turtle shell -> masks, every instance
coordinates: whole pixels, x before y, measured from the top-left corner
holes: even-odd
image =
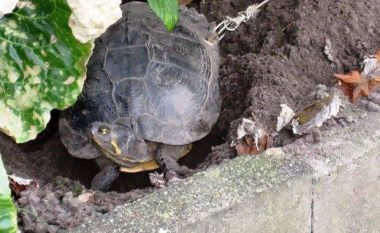
[[[66,146],[73,151],[85,146],[89,141],[87,132],[92,122],[97,121],[111,123],[118,122],[122,119],[132,117],[136,120],[140,137],[150,141],[174,145],[183,145],[199,140],[209,133],[218,118],[221,104],[218,82],[219,52],[217,45],[206,42],[210,30],[209,24],[204,16],[199,14],[194,9],[181,8],[179,22],[173,32],[167,32],[159,18],[154,14],[146,3],[138,2],[131,2],[122,5],[123,17],[106,31],[101,37],[96,40],[93,54],[88,63],[87,78],[84,84],[83,91],[76,104],[62,113],[60,125],[61,138]]]

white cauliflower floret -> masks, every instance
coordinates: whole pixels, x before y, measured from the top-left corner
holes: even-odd
[[[68,3],[73,12],[69,20],[69,24],[76,39],[84,44],[90,40],[94,39],[106,31],[107,28],[121,18],[122,12],[120,8],[121,0],[67,0]]]
[[[0,3],[0,18],[4,15],[12,12],[13,10],[16,6],[18,2],[18,0],[1,0]]]

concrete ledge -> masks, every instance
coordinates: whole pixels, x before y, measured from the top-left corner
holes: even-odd
[[[380,114],[370,114],[348,127],[337,127],[325,133],[321,143],[315,144],[305,142],[306,138],[282,149],[272,149],[257,157],[241,157],[199,173],[179,184],[156,192],[133,203],[121,206],[102,218],[96,219],[77,228],[72,232],[245,232],[379,232],[380,226],[380,131],[377,127],[380,122]]]
[[[242,157],[229,162],[221,166],[210,168],[207,172],[199,173],[179,184],[156,192],[134,203],[119,207],[111,214],[95,222],[90,222],[79,228],[77,232],[187,232],[202,228],[217,227],[222,223],[215,221],[220,217],[212,215],[231,209],[236,212],[240,211],[239,205],[243,207],[247,205],[253,206],[256,201],[255,213],[262,215],[267,215],[257,209],[259,208],[267,209],[259,203],[270,201],[273,191],[284,192],[283,186],[292,187],[294,183],[293,179],[297,176],[298,183],[307,183],[311,186],[311,168],[305,162],[294,162],[287,159],[269,155],[254,159],[247,157]],[[299,211],[293,215],[297,218],[307,219],[310,215],[310,200],[299,198],[308,207],[300,208],[296,205]],[[285,196],[273,201],[280,203],[290,198]],[[285,205],[283,210],[289,212],[295,208]],[[272,204],[272,209],[268,209],[269,213],[275,211],[276,205]],[[204,222],[207,218],[211,219],[208,223]],[[262,200],[257,201],[258,195]],[[230,216],[231,221],[235,216]],[[265,203],[270,207],[271,203]]]
[[[369,156],[356,163],[328,176],[320,178],[313,191],[313,226],[314,232],[352,232],[359,233],[380,232],[380,158],[379,154],[380,150],[380,146],[377,146],[373,152],[377,154],[374,156]]]

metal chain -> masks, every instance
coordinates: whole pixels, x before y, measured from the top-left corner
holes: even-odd
[[[259,10],[262,6],[266,4],[270,0],[265,0],[259,4],[254,4],[250,6],[244,11],[238,13],[238,16],[234,17],[234,18],[227,16],[225,20],[224,20],[216,26],[212,32],[212,34],[208,39],[209,42],[216,41],[214,40],[220,41],[225,35],[227,31],[235,31],[241,24],[246,22],[252,18]]]

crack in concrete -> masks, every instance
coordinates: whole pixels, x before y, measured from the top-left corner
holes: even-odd
[[[312,183],[311,188],[311,208],[310,225],[310,233],[314,233],[314,191],[316,182],[317,182],[315,177],[313,177],[311,183]]]

